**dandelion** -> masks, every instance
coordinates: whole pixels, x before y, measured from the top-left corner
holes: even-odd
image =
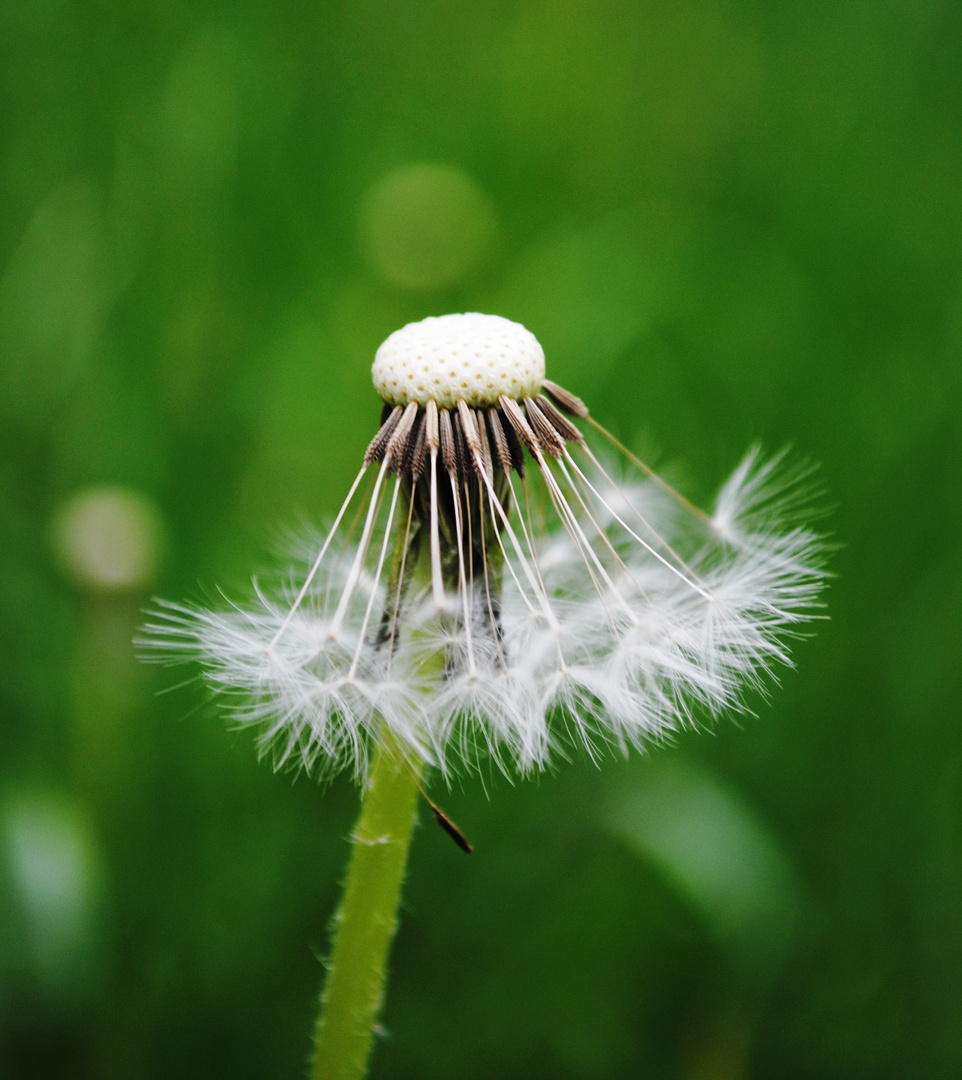
[[[594,758],[609,749],[623,753],[707,715],[745,708],[745,691],[762,688],[774,666],[790,663],[786,641],[812,613],[823,578],[821,541],[803,521],[804,473],[750,452],[723,488],[711,513],[700,511],[610,437],[576,396],[546,378],[543,350],[525,327],[498,316],[459,313],[410,324],[390,336],[376,352],[372,380],[384,404],[381,423],[330,531],[309,560],[274,591],[255,585],[255,603],[220,611],[166,604],[147,628],[149,646],[164,660],[196,659],[235,722],[256,726],[278,764],[294,763],[322,776],[347,767],[367,786],[319,1031],[317,1077],[339,1056],[341,1026],[355,1030],[355,1056],[365,1062],[381,989],[365,1014],[338,982],[365,968],[364,956],[347,959],[348,920],[363,899],[365,861],[380,844],[398,851],[391,903],[396,907],[420,774],[431,765],[446,773],[490,756],[502,769],[528,773],[579,746]],[[394,927],[392,913],[381,949],[385,956]],[[591,448],[606,439],[617,454]],[[406,807],[392,817],[391,800]]]

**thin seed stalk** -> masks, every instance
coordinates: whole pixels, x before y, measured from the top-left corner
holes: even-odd
[[[334,922],[334,938],[315,1034],[311,1080],[362,1080],[366,1076],[376,1027],[385,995],[388,956],[398,923],[398,910],[409,847],[417,815],[418,790],[415,776],[390,747],[383,747],[376,756],[365,789],[360,816],[352,835],[352,849],[344,894]]]
[[[361,813],[352,836],[352,847],[343,899],[334,921],[333,945],[316,1028],[311,1080],[362,1080],[366,1075],[385,992],[389,951],[396,932],[403,877],[417,814],[420,766],[406,763],[401,748],[386,734],[376,753],[363,796]],[[403,488],[408,506],[406,527],[397,534],[386,592],[387,602],[381,628],[385,648],[393,647],[399,610],[403,607],[408,589],[427,590],[432,580],[431,553],[427,538],[431,516],[440,512],[431,505],[426,477],[419,493],[417,483]],[[500,608],[500,560],[492,560],[489,552],[477,561],[483,564],[492,622]],[[427,641],[418,669],[423,677],[433,668],[440,677],[446,657]],[[476,533],[484,550],[491,524],[481,515]],[[465,572],[463,566],[443,564],[442,570],[455,580]],[[449,547],[458,552],[462,538],[456,537]]]

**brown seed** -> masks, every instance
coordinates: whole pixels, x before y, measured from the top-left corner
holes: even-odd
[[[583,445],[584,439],[578,428],[565,418],[545,395],[540,395],[537,400],[538,406],[556,430],[565,440],[574,442],[578,445]]]
[[[543,380],[542,388],[556,403],[566,413],[581,418],[586,418],[589,414],[589,410],[582,400],[549,380]]]
[[[401,406],[397,406],[391,412],[369,445],[364,457],[364,464],[368,465],[383,458],[388,443],[402,417],[404,411]]]
[[[528,420],[543,450],[553,457],[560,458],[564,451],[564,441],[536,404],[531,398],[525,397],[524,402]]]

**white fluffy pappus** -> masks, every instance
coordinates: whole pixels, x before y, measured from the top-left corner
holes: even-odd
[[[395,389],[363,466],[326,538],[300,568],[288,570],[289,588],[256,587],[251,602],[222,610],[162,603],[145,626],[141,646],[158,662],[199,661],[209,684],[235,723],[255,726],[277,764],[297,764],[322,777],[345,768],[365,777],[371,748],[389,741],[410,757],[446,771],[475,766],[488,753],[503,769],[535,770],[580,744],[592,757],[608,749],[624,752],[662,738],[700,716],[745,708],[745,691],[762,689],[774,667],[790,663],[787,641],[816,610],[824,577],[825,544],[804,520],[809,499],[804,471],[751,450],[721,490],[711,513],[701,512],[635,459],[616,477],[581,432],[602,432],[579,399],[547,381],[509,399],[511,335],[496,316],[447,316],[431,322],[429,339],[410,325],[391,337],[418,361],[423,340],[438,354],[440,323],[451,320],[452,340],[465,350],[465,330],[480,325],[509,351],[498,356],[499,377],[489,399],[442,408],[434,400],[399,400]],[[355,533],[344,527],[349,506],[363,499]],[[440,332],[441,356],[432,378],[452,367]]]

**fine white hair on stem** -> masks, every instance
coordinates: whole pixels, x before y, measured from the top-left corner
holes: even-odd
[[[251,602],[219,608],[158,603],[141,635],[143,653],[160,662],[199,661],[208,684],[236,724],[255,726],[278,764],[302,767],[323,776],[345,768],[364,778],[371,749],[387,740],[409,757],[450,771],[475,766],[486,753],[504,770],[535,771],[576,744],[594,759],[606,748],[623,753],[706,717],[747,707],[746,693],[764,691],[777,667],[791,663],[787,643],[818,610],[826,547],[810,525],[810,469],[751,449],[722,487],[713,508],[701,511],[609,437],[576,397],[544,379],[540,346],[526,330],[494,316],[471,315],[413,324],[389,338],[379,353],[378,386],[388,403],[363,465],[326,539],[312,548],[279,590],[257,584]],[[341,527],[351,506],[362,528],[354,542]],[[589,447],[584,432],[612,447]]]

